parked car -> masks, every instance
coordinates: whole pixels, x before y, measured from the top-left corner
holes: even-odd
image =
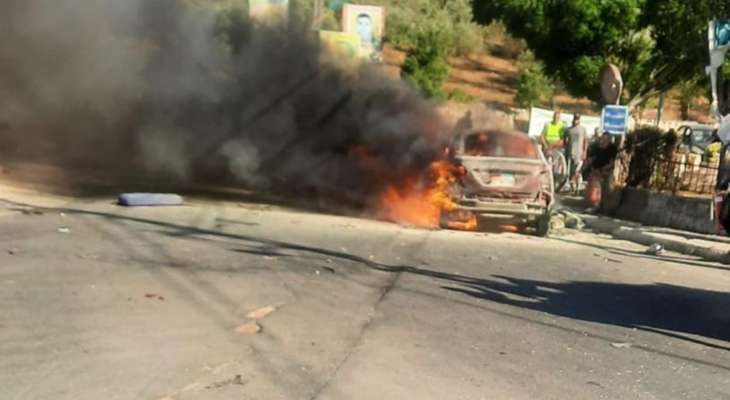
[[[478,219],[493,218],[508,219],[515,223],[534,227],[538,235],[545,236],[549,233],[552,208],[555,201],[555,194],[552,170],[535,141],[523,133],[497,130],[482,130],[469,133],[457,135],[453,141],[451,151],[454,162],[464,167],[465,175],[452,189],[452,196],[458,205],[456,210],[443,216],[442,225],[447,225],[450,215],[468,212],[473,213]]]
[[[698,124],[696,125],[683,125],[678,128],[677,132],[682,141],[682,145],[686,146],[690,152],[697,154],[704,154],[705,150],[715,139],[715,133],[716,129],[712,126],[708,125],[702,125]]]

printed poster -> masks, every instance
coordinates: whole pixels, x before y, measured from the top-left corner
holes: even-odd
[[[360,39],[360,49],[359,53],[361,58],[372,61],[380,61],[382,58],[382,46],[385,29],[385,10],[383,7],[362,5],[344,4],[343,9],[342,24],[344,32],[357,35]]]
[[[320,31],[320,37],[323,48],[327,49],[328,53],[345,60],[350,61],[357,61],[359,58],[361,44],[360,40],[360,36],[350,33],[334,31]]]

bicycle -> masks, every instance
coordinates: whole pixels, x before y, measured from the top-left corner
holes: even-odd
[[[570,179],[570,171],[567,159],[560,148],[552,148],[544,151],[545,158],[550,166],[551,164],[555,187],[555,192],[559,193],[564,187]]]

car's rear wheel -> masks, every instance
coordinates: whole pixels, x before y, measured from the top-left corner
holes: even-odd
[[[439,228],[442,229],[449,229],[449,225],[450,219],[448,213],[442,212],[439,218]]]
[[[537,220],[535,225],[536,235],[540,237],[546,237],[549,235],[551,226],[552,213],[550,210],[546,210]]]

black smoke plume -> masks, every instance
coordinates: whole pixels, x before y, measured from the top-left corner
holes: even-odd
[[[111,177],[122,175],[187,184],[205,183],[341,197],[366,203],[385,186],[425,170],[440,155],[442,127],[431,106],[401,82],[385,78],[376,68],[366,66],[351,72],[323,59],[316,34],[294,22],[276,27],[251,22],[242,10],[219,11],[184,0],[4,0],[0,20],[0,156],[7,159],[48,162],[70,168],[92,168]]]

